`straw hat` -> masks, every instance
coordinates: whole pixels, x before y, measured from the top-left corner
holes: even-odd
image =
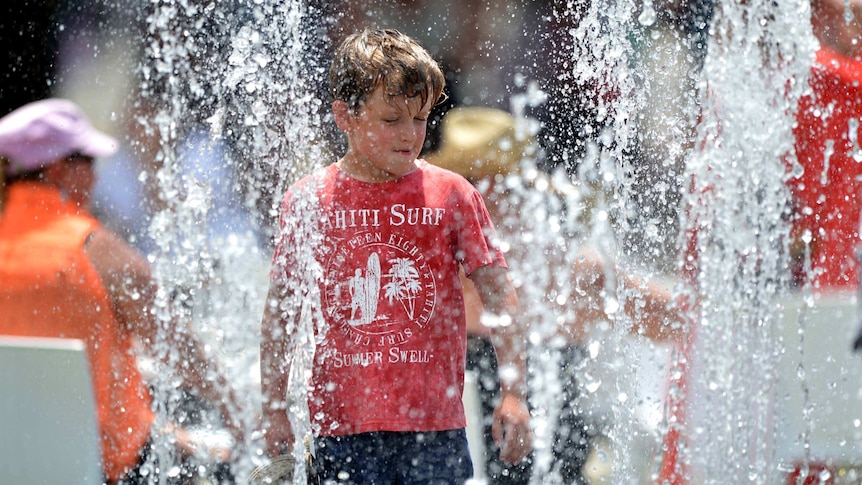
[[[487,107],[459,107],[448,111],[442,119],[441,144],[439,149],[425,157],[428,162],[455,172],[467,178],[476,179],[501,174],[507,174],[518,170],[528,145],[531,140],[523,136],[517,136],[515,118],[505,111]]]

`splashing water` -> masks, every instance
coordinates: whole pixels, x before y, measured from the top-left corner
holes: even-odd
[[[807,1],[779,6],[773,2],[756,0],[717,6],[699,88],[699,128],[696,147],[671,185],[690,181],[694,190],[684,197],[678,250],[693,245],[697,268],[679,283],[678,294],[690,304],[693,340],[674,360],[670,408],[685,406],[690,414],[664,424],[683,433],[681,470],[689,470],[695,483],[771,483],[775,478],[775,385],[780,348],[776,329],[787,282],[789,224],[786,178],[797,171],[791,130],[796,104],[804,89],[814,45]],[[268,264],[260,240],[273,234],[213,236],[205,221],[211,218],[217,190],[205,176],[194,177],[182,167],[186,158],[180,150],[196,124],[208,128],[212,143],[227,141],[246,155],[231,161],[249,189],[231,191],[245,209],[263,209],[264,218],[272,219],[285,184],[327,159],[319,141],[321,102],[312,84],[320,77],[309,20],[317,14],[303,1],[278,3],[257,1],[239,7],[227,3],[152,2],[142,88],[154,111],[150,128],[160,139],[158,182],[162,208],[150,225],[158,249],[152,258],[162,290],[155,309],[161,323],[159,366],[183,365],[171,350],[184,341],[171,322],[188,321],[188,331],[203,335],[239,393],[248,453],[233,465],[237,478],[263,462],[254,419],[260,405],[256,377],[257,338]],[[571,81],[599,88],[593,106],[597,122],[572,181],[565,173],[543,174],[536,168],[535,151],[522,162],[522,176],[504,180],[511,206],[521,208],[509,223],[532,253],[521,257],[525,268],[512,276],[532,305],[526,306],[533,364],[531,390],[541,404],[534,411],[536,442],[533,483],[547,483],[555,478],[552,443],[562,403],[554,399],[566,384],[557,373],[565,340],[558,331],[577,295],[578,283],[569,270],[586,247],[597,248],[605,260],[636,265],[653,257],[644,249],[660,245],[650,228],[664,225],[642,211],[638,191],[631,176],[638,161],[630,152],[639,140],[638,119],[646,103],[631,37],[656,23],[654,4],[591,2],[571,32]],[[578,395],[610,395],[610,424],[602,431],[614,442],[613,483],[643,483],[642,458],[632,453],[639,429],[632,403],[642,399],[637,389],[641,361],[628,336],[638,316],[621,311],[640,296],[619,286],[613,271],[606,271],[603,313],[612,325],[599,324],[590,339],[585,363],[570,371],[578,374]],[[316,271],[309,256],[309,278],[294,294],[304,295],[294,371],[287,400],[297,440],[311,432],[304,386],[314,354]],[[167,372],[157,372],[153,386],[160,419],[175,415],[182,400]],[[544,102],[543,92],[522,78],[528,93],[512,101],[522,132],[533,136],[537,128],[522,110]],[[169,435],[156,435],[156,449],[162,463],[176,463]],[[676,266],[684,274],[692,265],[682,253]],[[561,264],[548,266],[547,254],[558,254]],[[639,246],[628,239],[637,232],[646,242]],[[559,15],[577,15],[573,6]],[[193,111],[203,105],[203,117]]]
[[[257,367],[259,325],[267,283],[263,241],[272,235],[265,230],[254,233],[254,220],[220,226],[212,222],[225,208],[213,206],[213,198],[223,198],[243,212],[262,208],[266,219],[274,213],[283,185],[323,159],[314,141],[320,102],[313,94],[314,65],[308,62],[314,43],[307,40],[305,23],[312,11],[300,2],[237,4],[230,2],[204,4],[181,2],[153,2],[149,17],[146,55],[141,66],[143,103],[152,111],[151,122],[143,121],[159,142],[157,179],[161,209],[153,218],[149,230],[157,248],[151,259],[161,288],[154,308],[161,324],[152,385],[160,430],[178,415],[185,399],[169,376],[180,363],[174,350],[185,342],[184,333],[191,332],[207,341],[212,359],[219,364],[208,371],[213,378],[217,368],[226,375],[239,399],[234,413],[244,425],[246,442],[234,444],[233,474],[240,479],[263,461],[256,419],[260,409],[259,375]],[[177,474],[176,467],[163,465],[178,462],[170,433],[154,434],[154,451],[164,470],[161,480]],[[309,431],[307,410],[291,409],[298,441]],[[313,356],[313,340],[305,341],[296,371],[301,375],[308,370]],[[287,401],[304,403],[304,379],[294,379]],[[189,138],[207,128],[211,141],[181,152]],[[299,334],[311,335],[310,319],[303,319]],[[190,167],[196,157],[211,162]],[[179,331],[174,325],[178,321],[186,324]],[[222,180],[234,174],[237,181]]]
[[[773,415],[778,356],[782,350],[777,337],[781,299],[786,296],[789,230],[785,158],[793,156],[792,124],[797,102],[807,83],[807,73],[815,46],[809,24],[810,12],[807,2],[780,8],[769,2],[748,2],[743,5],[722,4],[716,13],[704,73],[702,121],[698,139],[701,146],[690,159],[687,170],[695,188],[685,201],[690,209],[683,223],[684,233],[694,237],[697,266],[693,273],[693,339],[687,357],[692,377],[685,392],[692,411],[686,435],[689,442],[684,458],[698,483],[767,483],[774,479],[775,425]]]

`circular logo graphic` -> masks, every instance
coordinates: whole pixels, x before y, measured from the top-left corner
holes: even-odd
[[[384,237],[378,233],[363,233],[361,237],[339,242],[324,266],[325,276],[324,311],[340,330],[357,343],[402,344],[425,327],[434,311],[436,299],[436,284],[434,276],[423,255],[409,239],[396,235]]]

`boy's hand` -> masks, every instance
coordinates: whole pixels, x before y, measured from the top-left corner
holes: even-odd
[[[293,433],[290,429],[290,422],[286,419],[280,424],[270,423],[264,427],[264,451],[271,459],[283,455],[289,455],[293,453]]]
[[[530,426],[530,414],[524,399],[513,394],[504,394],[499,405],[494,412],[492,428],[492,434],[496,444],[501,448],[500,457],[505,463],[517,463],[524,459],[532,450],[532,432]]]

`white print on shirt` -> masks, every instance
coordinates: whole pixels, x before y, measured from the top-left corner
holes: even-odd
[[[345,339],[368,350],[357,353],[341,353],[337,348],[328,354],[336,367],[390,363],[428,363],[430,358],[427,351],[411,350],[403,346],[427,327],[433,316],[437,296],[436,279],[424,255],[409,237],[399,233],[385,234],[373,231],[357,233],[348,239],[339,240],[324,262],[325,288],[323,308],[331,323],[331,331],[336,331]]]
[[[417,207],[407,207],[403,204],[394,204],[388,209],[363,209],[335,210],[321,220],[323,230],[336,229],[361,228],[380,228],[382,219],[385,218],[391,227],[409,226],[439,226],[445,213],[445,208]]]
[[[384,359],[388,364],[408,363],[406,364],[425,363],[430,363],[430,353],[426,350],[404,350],[397,347],[392,347],[385,353],[381,351],[373,351],[354,353],[345,353],[334,351],[330,354],[333,362],[333,367],[338,368],[377,365],[384,363]]]

